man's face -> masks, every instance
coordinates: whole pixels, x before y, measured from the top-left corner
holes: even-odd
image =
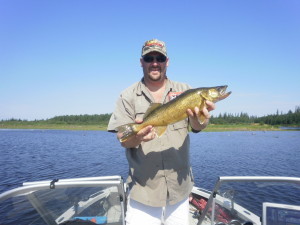
[[[167,58],[163,55],[161,53],[155,52],[150,52],[150,53],[141,58],[141,65],[143,68],[144,75],[144,79],[148,80],[149,81],[162,81],[165,79],[166,75],[166,70],[168,66],[168,58]]]

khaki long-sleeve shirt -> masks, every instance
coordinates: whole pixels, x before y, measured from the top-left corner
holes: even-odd
[[[174,204],[188,197],[193,185],[193,178],[190,166],[189,154],[190,142],[188,131],[188,120],[186,119],[168,126],[167,131],[160,137],[147,142],[143,142],[135,148],[126,149],[126,155],[129,166],[129,175],[127,181],[130,188],[130,197],[138,202],[155,207],[161,207],[167,204]],[[154,100],[143,82],[144,81],[140,81],[123,91],[117,102],[115,110],[110,119],[108,127],[108,131],[117,131],[116,128],[124,124],[132,123],[137,119],[142,119],[149,106]],[[191,88],[186,84],[168,80],[163,100],[163,104],[169,101],[169,96],[173,93],[183,92]]]

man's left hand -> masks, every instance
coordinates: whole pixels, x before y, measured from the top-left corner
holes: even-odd
[[[199,131],[204,129],[208,124],[209,120],[211,116],[209,112],[215,109],[216,107],[214,103],[210,101],[207,100],[205,103],[206,103],[202,110],[201,110],[197,107],[196,107],[193,109],[195,110],[187,109],[187,113],[189,117],[191,127],[195,130]],[[200,124],[199,120],[199,116],[202,114],[206,118],[203,124]]]

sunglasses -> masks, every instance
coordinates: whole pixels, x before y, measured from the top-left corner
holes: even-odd
[[[154,59],[156,59],[156,61],[162,63],[166,61],[167,57],[163,55],[153,56],[149,55],[145,55],[143,58],[143,59],[146,63],[150,63],[154,62]]]

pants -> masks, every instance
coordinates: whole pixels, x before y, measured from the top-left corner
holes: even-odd
[[[189,225],[189,203],[188,199],[184,199],[184,200],[174,205],[168,205],[165,207],[153,207],[145,205],[129,198],[127,206],[126,219],[126,225],[163,225],[161,224],[168,225]]]

